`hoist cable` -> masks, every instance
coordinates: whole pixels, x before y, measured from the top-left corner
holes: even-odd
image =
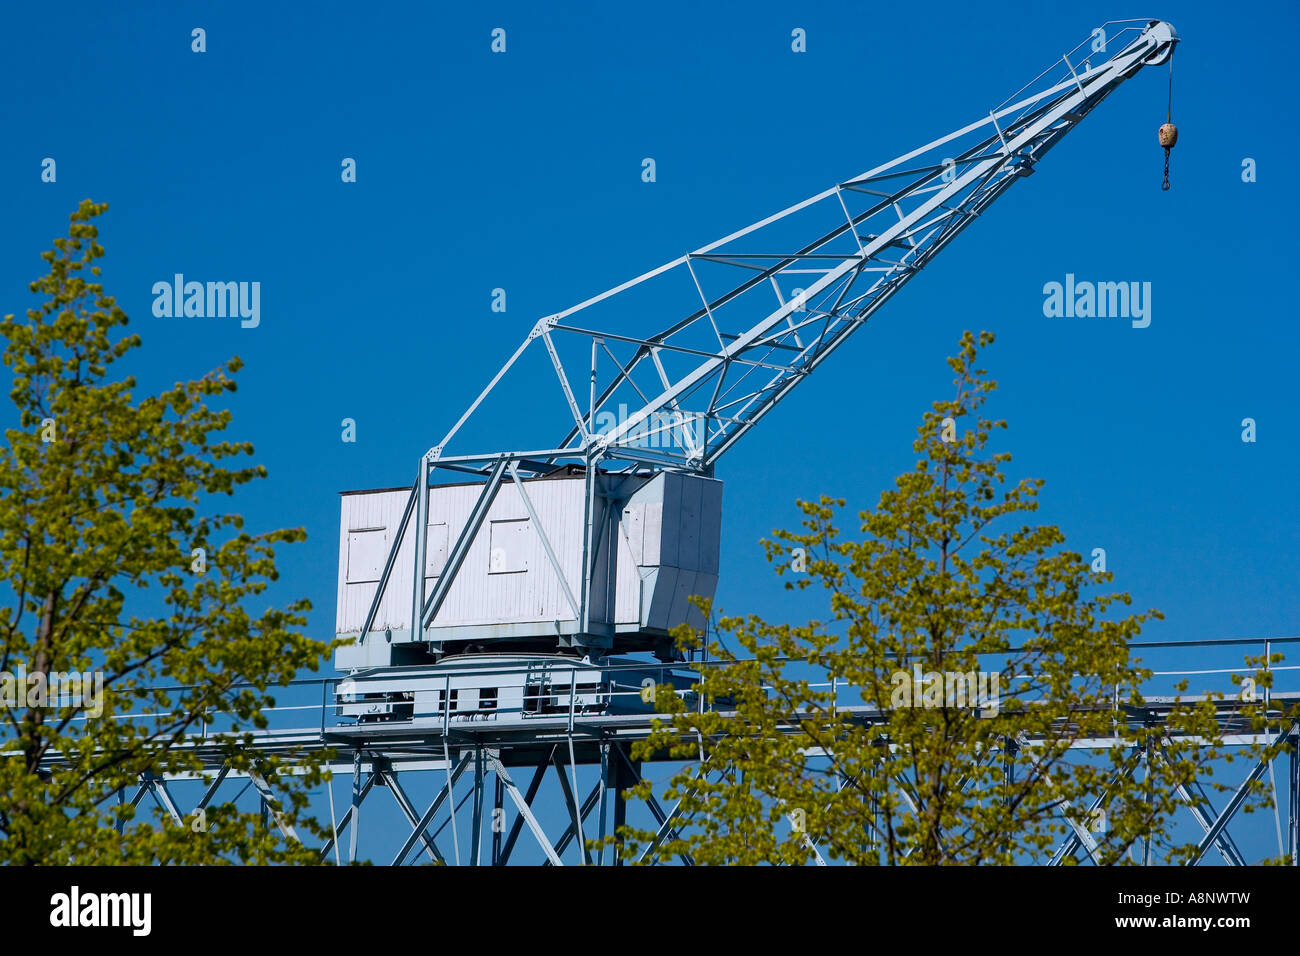
[[[1166,126],[1172,127],[1172,95],[1173,73],[1173,49],[1169,56],[1169,73]],[[1170,187],[1169,177],[1170,145],[1164,147],[1165,153],[1164,174],[1162,184],[1162,191],[1168,191]]]

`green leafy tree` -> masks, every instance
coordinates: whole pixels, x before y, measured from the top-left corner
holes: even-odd
[[[13,602],[0,610],[0,672],[27,671],[27,688],[7,684],[0,734],[0,861],[25,864],[315,861],[316,856],[284,833],[320,831],[305,814],[306,788],[320,783],[320,756],[259,754],[250,733],[267,725],[261,710],[275,704],[267,689],[319,664],[329,646],[301,635],[307,600],[255,613],[248,608],[276,577],[275,548],[306,537],[301,528],[250,534],[239,515],[212,510],[212,499],[266,474],[262,466],[237,462],[253,453],[251,444],[221,439],[232,416],[207,404],[234,389],[239,358],[197,380],[177,384],[160,395],[137,396],[135,378],[117,371],[141,339],[123,331],[129,319],[97,281],[103,252],[93,220],[108,208],[86,200],[72,216],[69,234],[43,255],[50,271],[30,286],[43,300],[22,319],[7,314],[0,326],[18,421],[0,452],[0,576]],[[151,820],[118,799],[151,775],[194,773],[202,766],[186,740],[215,722],[215,711],[224,711],[219,733],[208,729],[206,745],[225,752],[232,771],[258,774],[270,789],[277,828],[229,803],[209,806],[204,825]],[[56,673],[100,674],[102,697],[88,683],[82,694],[34,703],[30,692]]]
[[[1118,617],[1111,612],[1131,604],[1128,594],[1099,592],[1112,578],[1067,549],[1060,529],[1023,523],[1036,506],[1041,480],[1009,483],[1003,470],[1011,455],[988,450],[992,433],[1007,426],[980,411],[997,384],[974,364],[994,336],[966,333],[951,364],[957,393],[925,413],[914,447],[920,461],[861,516],[861,540],[843,540],[835,525],[839,499],[799,503],[805,518],[800,532],[779,532],[764,546],[789,588],[823,587],[829,599],[830,620],[798,626],[768,623],[754,616],[721,618],[711,650],[714,661],[690,696],[658,687],[658,708],[669,715],[632,755],[689,761],[669,779],[664,797],[680,803],[672,829],[627,827],[617,835],[626,858],[659,862],[686,855],[698,863],[794,863],[829,858],[860,864],[957,864],[1043,862],[1066,836],[1078,836],[1067,862],[1117,863],[1148,851],[1172,862],[1194,857],[1195,843],[1179,842],[1173,820],[1181,795],[1204,806],[1191,781],[1242,754],[1225,748],[1216,712],[1233,711],[1239,728],[1263,729],[1270,720],[1263,703],[1224,701],[1221,693],[1179,700],[1163,727],[1149,724],[1139,685],[1151,676],[1127,647],[1157,611]],[[700,647],[701,634],[683,628],[678,637],[686,647]],[[1106,737],[1115,743],[1099,751],[1077,745]],[[647,779],[634,791],[644,797],[656,787]]]

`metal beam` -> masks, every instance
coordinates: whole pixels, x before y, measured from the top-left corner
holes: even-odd
[[[557,747],[553,746],[550,753],[536,768],[525,795],[525,802],[531,805],[543,780],[551,759],[557,751]],[[505,842],[497,865],[504,865],[508,861],[524,822],[523,815],[517,815]],[[496,778],[499,784],[502,782],[498,774]]]
[[[1228,823],[1236,813],[1248,795],[1252,784],[1262,775],[1268,764],[1268,760],[1261,760],[1255,766],[1236,792],[1231,800],[1214,822],[1198,846],[1197,854],[1191,862],[1191,866],[1199,863],[1208,848],[1217,838],[1220,832]]]
[[[147,772],[144,778],[150,794],[161,809],[168,813],[177,826],[183,826],[183,819],[166,786],[166,781]]]
[[[354,814],[354,810],[370,791],[378,777],[376,773],[372,772],[362,788],[358,799],[354,784],[354,795],[352,804],[335,827],[333,836],[327,839],[321,850],[321,858],[324,859],[334,847],[336,839],[341,836],[348,827]],[[351,849],[355,853],[355,843]]]
[[[488,762],[493,768],[522,816],[545,854],[552,864],[559,866],[563,864],[525,800],[499,759],[491,757]]]
[[[430,859],[444,865],[446,861],[433,840],[426,834],[427,825],[420,827],[420,821],[415,812],[413,805],[398,781],[396,772],[390,769],[381,772],[381,779],[389,789],[402,812],[415,832],[424,844]]]
[[[394,858],[391,865],[400,866],[414,844],[419,835],[423,834],[450,793],[455,783],[459,779],[466,767],[470,758],[470,754],[463,755],[460,761],[451,773],[449,780],[443,785],[426,811],[417,822]]]
[[[1136,771],[1141,762],[1141,751],[1135,747],[1126,759],[1125,763],[1113,773],[1106,785],[1089,807],[1088,814],[1090,818],[1100,809],[1111,789],[1120,781],[1131,777]],[[1047,866],[1059,866],[1064,859],[1072,856],[1083,843],[1077,832],[1072,832],[1054,853]]]
[[[417,488],[413,487],[406,504],[382,572],[364,622],[358,642],[363,644],[367,639],[388,584],[406,529],[417,500]]]
[[[581,819],[585,821],[599,802],[600,785],[598,782],[583,801],[580,812]],[[572,820],[555,845],[557,854],[562,854],[575,837],[574,826]],[[552,865],[547,861],[541,865],[546,866]]]
[[[273,808],[279,802],[274,799],[273,792],[267,782],[261,774],[254,772],[250,772],[249,777],[267,807],[271,809],[272,816],[284,837],[295,842],[300,842],[295,830],[281,810]]]
[[[1300,865],[1300,732],[1294,723],[1289,733],[1289,747],[1288,802],[1289,806],[1288,827],[1288,854],[1290,866]]]
[[[1212,803],[1199,782],[1193,781],[1192,785],[1196,792],[1198,800],[1193,800],[1186,788],[1180,785],[1177,789],[1179,797],[1186,803],[1205,833],[1209,833],[1212,826],[1211,819],[1201,810],[1201,806],[1207,808],[1211,816],[1218,816]],[[1237,866],[1246,866],[1246,861],[1225,827],[1218,834],[1215,843],[1226,863]]]
[[[427,549],[430,457],[428,453],[421,457],[417,473],[416,486],[418,490],[416,501],[415,543],[413,561],[411,616],[411,640],[418,641],[422,636],[422,613],[425,597],[425,581],[427,566]]]
[[[642,852],[638,858],[637,863],[644,862],[652,851],[666,838],[670,836],[675,839],[681,839],[671,821],[678,815],[685,800],[679,800],[670,814],[666,814],[652,795],[648,795],[645,801],[660,828],[653,840]],[[635,781],[639,775],[622,748],[615,748],[619,756]],[[693,857],[684,852],[677,855],[687,865],[694,865]],[[711,755],[701,765],[700,772],[704,773],[704,765],[711,759]],[[616,820],[616,826],[620,824]]]
[[[422,616],[422,629],[430,625],[448,594],[481,526],[490,509],[509,459],[504,455],[496,460],[465,525],[448,554],[446,564],[424,608]],[[413,639],[418,639],[420,635],[413,635]]]
[[[475,753],[474,768],[473,802],[470,865],[478,867],[481,863],[483,800],[484,778],[483,750],[480,746]]]
[[[196,806],[196,811],[205,809],[216,792],[229,773],[230,769],[229,764],[223,764],[212,783],[210,784]]]
[[[582,830],[582,822],[585,816],[577,802],[576,797],[565,771],[565,766],[557,750],[553,755],[552,764],[559,780],[564,800],[569,812],[570,820],[570,829],[576,833],[580,841],[580,851],[585,865],[591,865],[592,861],[590,851],[585,839],[585,835]],[[557,846],[557,853],[563,851]],[[573,692],[576,694],[576,687]]]
[[[580,619],[581,613],[578,603],[573,594],[563,568],[558,559],[519,474],[515,463],[511,462],[509,468],[511,476],[519,492],[520,496],[548,560],[558,579],[565,597],[573,612],[575,620]]]

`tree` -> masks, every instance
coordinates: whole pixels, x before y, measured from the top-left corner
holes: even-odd
[[[1078,857],[1104,864],[1119,862],[1140,842],[1172,861],[1190,858],[1195,846],[1178,842],[1173,825],[1179,789],[1219,761],[1241,756],[1225,749],[1215,712],[1225,707],[1222,693],[1179,701],[1162,728],[1147,726],[1139,686],[1149,675],[1127,646],[1159,611],[1114,618],[1109,611],[1132,603],[1127,593],[1098,593],[1113,578],[1065,548],[1061,530],[1017,521],[1036,509],[1041,479],[1009,484],[1003,470],[1011,455],[988,450],[991,435],[1007,423],[984,418],[980,410],[997,385],[975,366],[978,349],[993,343],[991,333],[967,334],[951,360],[957,394],[926,411],[913,447],[920,460],[861,517],[862,540],[842,540],[835,524],[842,498],[800,503],[804,529],[764,542],[769,558],[794,590],[821,584],[829,597],[830,623],[770,624],[755,616],[720,618],[715,626],[741,648],[734,653],[719,639],[710,648],[714,661],[689,696],[660,685],[655,696],[666,717],[632,755],[691,761],[670,777],[664,797],[680,801],[673,831],[646,831],[630,825],[617,835],[625,857],[653,862],[688,854],[698,863],[795,863],[823,856],[859,864],[1040,863],[1069,832],[1079,834]],[[1262,729],[1268,721],[1261,702],[1234,705],[1240,725]],[[702,635],[685,627],[677,635],[686,648],[700,648]],[[1115,744],[1098,752],[1073,746],[1096,738],[1115,738]],[[655,786],[646,779],[633,792],[645,797]]]
[[[319,832],[313,820],[301,818],[308,788],[321,780],[320,757],[269,757],[257,752],[250,732],[267,724],[262,710],[275,704],[267,689],[317,665],[330,647],[299,634],[310,606],[306,599],[256,613],[247,608],[276,578],[275,547],[304,539],[302,528],[250,534],[238,514],[213,510],[213,499],[266,474],[264,466],[227,462],[254,454],[251,444],[221,439],[232,417],[207,403],[234,389],[239,360],[157,395],[135,397],[135,379],[117,369],[142,344],[139,335],[122,333],[129,320],[98,280],[103,252],[94,220],[108,207],[85,200],[71,217],[70,234],[42,255],[50,271],[30,286],[44,300],[21,320],[7,314],[0,326],[18,419],[0,453],[0,575],[12,604],[0,610],[0,671],[5,673],[0,759],[0,858],[10,863],[309,862],[317,856],[229,803],[207,807],[205,824],[151,826],[116,796],[132,792],[144,776],[198,771],[201,765],[186,740],[222,712],[229,729],[208,736],[207,743],[226,752],[233,771],[256,772],[279,792],[272,806],[280,820]],[[52,681],[75,672],[87,678],[79,692],[45,697]],[[301,775],[282,774],[291,758]]]

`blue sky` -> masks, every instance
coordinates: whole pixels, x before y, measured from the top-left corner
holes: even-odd
[[[246,3],[62,4],[56,17],[37,5],[11,5],[2,16],[7,148],[0,153],[0,313],[24,309],[44,251],[82,197],[112,204],[100,221],[105,283],[145,340],[132,365],[144,389],[198,376],[237,353],[244,359],[231,436],[252,441],[271,478],[236,499],[251,527],[306,526],[308,542],[282,552],[279,597],[309,596],[317,635],[333,632],[338,490],[399,485],[538,319],[980,117],[1106,20],[1138,12],[1103,3],[1016,7],[1011,15],[951,2],[928,7],[803,3],[604,5],[399,5],[319,3],[306,7]],[[915,460],[910,444],[922,411],[950,391],[949,355],[964,328],[998,333],[984,361],[1001,385],[993,410],[1012,426],[998,441],[1015,456],[1010,474],[1046,478],[1040,520],[1061,525],[1075,551],[1104,547],[1118,587],[1167,615],[1144,638],[1180,640],[1296,635],[1300,548],[1296,495],[1294,258],[1294,81],[1278,42],[1298,25],[1295,6],[1264,3],[1227,18],[1219,4],[1168,2],[1150,11],[1178,27],[1173,116],[1181,131],[1168,194],[1159,189],[1167,71],[1150,68],[1121,88],[723,460],[725,526],[719,605],[790,621],[825,615],[820,601],[784,591],[756,542],[798,520],[794,500],[831,492],[863,508]],[[179,272],[196,279],[261,281],[261,326],[243,330],[235,320],[154,318],[151,285]],[[1082,279],[1152,282],[1152,324],[1043,317],[1043,285],[1069,273]],[[553,416],[536,421],[537,447],[552,441],[565,422]],[[1184,666],[1230,666],[1240,655],[1220,652]],[[507,54],[489,52],[492,28],[507,29]],[[357,159],[358,182],[340,182],[342,158]],[[207,53],[191,53],[191,28],[207,30]],[[807,53],[790,52],[792,28],[807,30]],[[641,159],[656,158],[657,183],[641,182]],[[341,419],[357,420],[358,442],[341,442]],[[1240,441],[1244,417],[1257,420],[1258,442]],[[42,158],[57,160],[57,182],[41,182]],[[508,290],[507,313],[489,310],[496,287]],[[1241,181],[1246,157],[1257,162],[1258,182]]]

